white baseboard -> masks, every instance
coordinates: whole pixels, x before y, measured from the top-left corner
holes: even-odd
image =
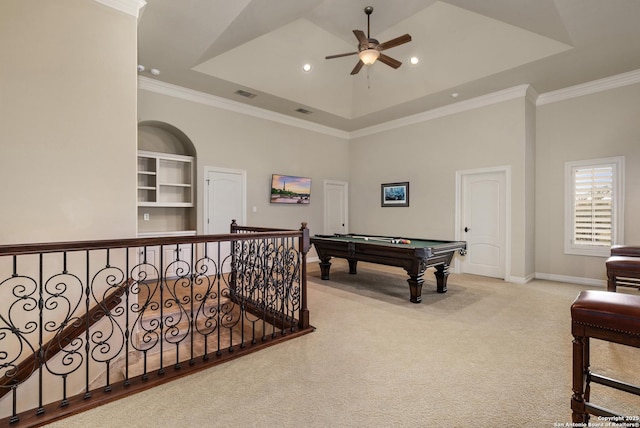
[[[505,278],[505,281],[518,284],[525,284],[531,281],[536,278],[535,274],[530,274],[529,276],[523,277],[510,276],[507,278]]]
[[[570,283],[589,286],[606,287],[606,280],[601,280],[589,278],[577,277],[561,275],[554,274],[540,273],[536,273],[535,278],[539,279]]]

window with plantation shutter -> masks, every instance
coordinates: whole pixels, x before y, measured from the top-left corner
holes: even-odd
[[[622,242],[622,211],[623,194],[622,172],[624,161],[623,157],[573,162],[566,162],[565,167],[566,192],[565,233],[565,253],[572,254],[602,256],[608,256],[612,245]]]

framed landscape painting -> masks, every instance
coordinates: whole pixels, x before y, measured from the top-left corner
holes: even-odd
[[[409,207],[409,182],[399,182],[397,183],[387,183],[381,185],[381,207]]]
[[[309,204],[310,202],[311,178],[277,174],[272,174],[271,185],[271,203],[286,204]]]

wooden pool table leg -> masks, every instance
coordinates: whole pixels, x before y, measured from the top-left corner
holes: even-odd
[[[448,271],[448,265],[443,264],[435,266],[436,270],[434,273],[437,281],[437,293],[445,293],[447,290],[447,278],[449,274]]]
[[[348,260],[349,270],[349,274],[357,274],[357,260]]]
[[[423,276],[423,272],[417,275],[409,274],[410,278],[407,281],[409,285],[410,291],[410,301],[414,303],[420,303],[422,299],[421,293],[422,289],[422,286],[424,282]]]
[[[330,258],[321,258],[319,264],[321,272],[321,279],[324,280],[329,280],[329,274],[331,265],[330,260],[332,258],[328,257]]]

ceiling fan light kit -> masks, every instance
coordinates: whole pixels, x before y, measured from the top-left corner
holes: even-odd
[[[367,35],[361,30],[352,30],[358,41],[358,51],[341,54],[326,56],[325,59],[330,59],[353,55],[357,54],[360,59],[350,74],[356,75],[364,65],[370,66],[378,60],[395,69],[401,66],[401,62],[382,53],[383,50],[389,49],[411,41],[411,36],[407,34],[380,44],[376,39],[370,37],[370,16],[373,11],[373,7],[368,6],[363,10],[367,16]]]
[[[379,58],[380,54],[379,50],[373,49],[366,49],[364,50],[359,52],[358,56],[359,56],[360,61],[362,61],[367,66],[371,65]]]

